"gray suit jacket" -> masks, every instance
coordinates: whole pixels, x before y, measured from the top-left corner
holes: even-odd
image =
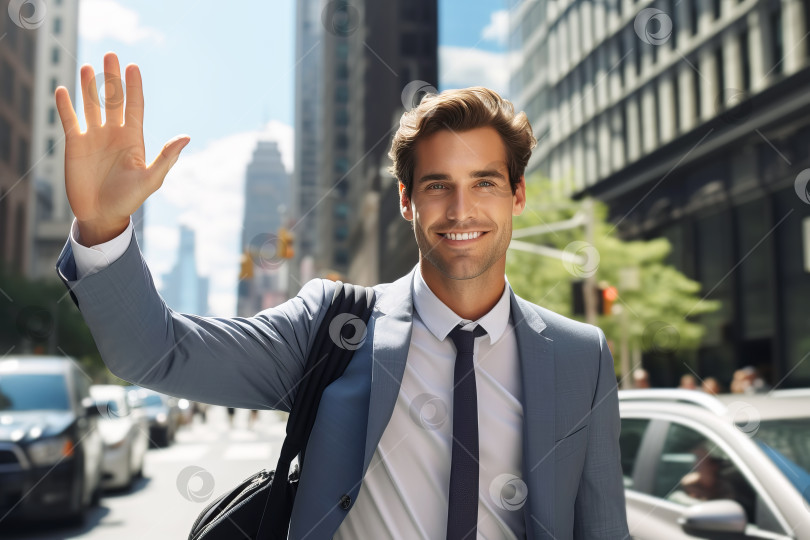
[[[123,256],[99,272],[76,281],[76,269],[69,241],[57,261],[57,270],[79,308],[109,369],[118,377],[167,394],[213,404],[240,408],[289,410],[318,327],[331,300],[334,282],[317,278],[307,283],[293,299],[248,318],[214,318],[173,312],[158,295],[134,237]],[[528,486],[528,498],[523,508],[528,539],[620,539],[628,536],[618,442],[620,426],[614,364],[601,329],[570,320],[511,294],[511,314],[519,350],[523,397],[523,480]],[[342,377],[325,389],[304,460],[289,538],[331,539],[355,501],[368,465],[394,409],[409,349],[413,316],[412,277],[418,266],[396,282],[374,286],[378,298],[368,325],[368,334]],[[338,502],[350,496],[348,508]]]

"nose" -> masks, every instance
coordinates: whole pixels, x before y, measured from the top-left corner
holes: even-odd
[[[456,188],[449,201],[446,214],[447,219],[451,221],[463,222],[474,216],[478,204],[470,191],[466,189]]]

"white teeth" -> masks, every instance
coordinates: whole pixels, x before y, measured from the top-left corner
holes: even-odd
[[[478,237],[483,233],[479,232],[474,232],[472,233],[465,233],[461,234],[453,233],[445,233],[444,236],[449,239],[454,240],[464,240],[473,239]]]

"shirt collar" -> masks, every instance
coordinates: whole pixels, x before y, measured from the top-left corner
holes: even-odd
[[[506,276],[504,290],[499,300],[491,310],[476,321],[462,318],[440,300],[425,282],[421,272],[421,267],[417,266],[413,285],[414,289],[413,300],[414,308],[426,326],[436,338],[443,342],[451,330],[459,324],[465,325],[474,322],[482,326],[490,338],[490,344],[494,344],[501,336],[507,327],[510,313],[510,305],[511,287]]]

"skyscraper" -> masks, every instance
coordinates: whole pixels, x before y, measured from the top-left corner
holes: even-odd
[[[75,92],[76,85],[79,0],[65,0],[61,2],[42,3],[46,10],[45,17],[38,31],[35,76],[33,91],[33,127],[31,145],[31,175],[34,191],[32,197],[36,210],[29,213],[32,240],[30,274],[37,278],[57,279],[52,267],[62,248],[73,217],[66,195],[64,174],[65,140],[54,98],[55,87],[62,85],[67,88],[73,103],[77,103]],[[29,7],[37,3],[27,2]]]
[[[287,298],[286,275],[289,263],[277,254],[279,228],[286,225],[290,202],[289,189],[289,176],[282,163],[277,144],[272,141],[260,141],[247,168],[245,186],[245,199],[242,238],[243,253],[249,252],[251,259],[253,277],[240,279],[238,289],[237,312],[239,316],[253,315],[263,309],[276,305]]]
[[[702,375],[728,380],[734,369],[747,365],[759,366],[769,380],[790,386],[810,384],[810,363],[803,361],[810,347],[807,330],[810,323],[810,246],[810,145],[810,38],[810,6],[800,0],[771,1],[667,0],[641,4],[628,0],[554,2],[546,0],[523,0],[511,12],[512,45],[523,57],[512,75],[511,91],[518,107],[526,111],[539,140],[526,173],[540,171],[577,196],[592,195],[609,204],[610,219],[625,238],[667,237],[674,246],[669,261],[703,286],[704,296],[722,301],[722,310],[700,318],[707,330],[702,347],[694,358],[645,358],[652,368],[677,374],[685,362]]]
[[[180,226],[180,241],[177,259],[172,270],[163,276],[163,284],[160,293],[169,307],[176,311],[204,316],[208,314],[208,301],[209,279],[198,274],[196,262],[195,235],[193,230],[186,226]]]

